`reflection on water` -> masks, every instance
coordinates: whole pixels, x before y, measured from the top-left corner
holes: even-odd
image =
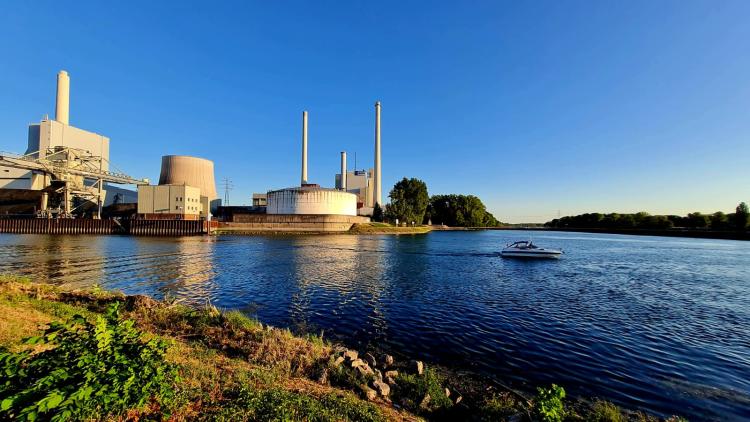
[[[566,249],[566,255],[559,261],[501,260],[497,251],[508,241],[530,237],[525,232],[454,232],[415,236],[191,237],[180,239],[89,236],[0,235],[0,272],[32,275],[37,280],[81,286],[97,283],[106,288],[161,297],[169,294],[181,301],[200,305],[210,301],[220,307],[241,309],[267,323],[303,331],[320,332],[360,348],[375,347],[482,373],[524,388],[551,382],[561,383],[573,394],[606,397],[622,405],[662,414],[681,414],[695,420],[740,419],[747,416],[750,392],[750,243],[714,240],[554,233],[534,233],[536,243]]]

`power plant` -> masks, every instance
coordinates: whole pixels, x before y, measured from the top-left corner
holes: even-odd
[[[374,167],[368,171],[348,171],[346,151],[341,151],[341,165],[333,188],[322,187],[308,180],[308,111],[302,111],[302,143],[300,185],[253,195],[253,207],[222,207],[216,191],[214,163],[203,158],[180,155],[166,155],[162,157],[159,185],[150,185],[147,178],[138,179],[113,170],[109,155],[110,139],[105,136],[70,126],[70,78],[67,72],[61,70],[57,76],[55,119],[44,118],[38,123],[29,125],[27,148],[23,154],[0,153],[0,231],[39,233],[84,233],[189,234],[205,231],[212,214],[219,215],[220,225],[254,231],[343,231],[355,223],[368,221],[375,205],[381,203],[381,171],[380,102],[375,103],[375,144]],[[120,207],[120,213],[103,213],[104,208],[110,205]],[[114,185],[136,185],[138,193],[120,188]],[[86,220],[108,219],[100,224],[73,222]],[[200,225],[191,227],[190,220]],[[169,221],[183,221],[175,225]],[[24,220],[15,225],[15,219]],[[60,221],[54,224],[43,221]]]
[[[29,205],[32,212],[41,217],[71,217],[75,214],[81,216],[95,207],[94,218],[100,218],[103,206],[114,201],[113,195],[107,195],[108,187],[113,184],[148,185],[148,179],[136,179],[111,169],[109,157],[109,137],[74,127],[69,124],[70,79],[66,71],[60,71],[57,76],[56,112],[54,121],[45,117],[38,123],[29,125],[27,151],[23,154],[0,153],[0,209],[5,208],[5,212],[29,212]]]
[[[281,189],[267,192],[267,200],[266,213],[276,215],[334,215],[357,216],[357,199],[356,195],[337,189],[322,188],[317,184],[308,183],[307,171],[308,147],[308,113],[304,110],[303,115],[302,132],[301,183],[299,187]]]

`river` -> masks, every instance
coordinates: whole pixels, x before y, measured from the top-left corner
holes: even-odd
[[[302,332],[323,332],[325,336],[360,348],[373,347],[488,376],[531,392],[536,385],[559,383],[571,394],[605,398],[626,407],[663,415],[679,414],[693,420],[736,420],[750,417],[750,242],[718,240],[554,232],[484,231],[478,232],[436,232],[419,236],[355,236],[347,235],[259,237],[224,236],[214,237],[158,238],[99,236],[0,235],[0,273],[27,274],[36,280],[84,286],[95,284],[132,294],[140,293],[162,298],[167,295],[192,304],[212,303],[223,308],[240,309],[264,322]],[[506,242],[531,238],[540,245],[565,249],[561,260],[533,261],[502,259],[497,252]]]

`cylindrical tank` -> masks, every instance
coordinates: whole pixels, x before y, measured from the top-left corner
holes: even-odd
[[[162,156],[162,162],[159,183],[161,185],[171,184],[186,185],[197,187],[201,190],[201,196],[206,196],[211,201],[218,198],[215,182],[214,173],[214,165],[212,161],[197,157],[174,155]]]
[[[301,187],[303,188],[291,188],[268,192],[266,214],[319,215],[324,214],[357,216],[356,204],[357,198],[355,194],[349,193],[334,189]]]

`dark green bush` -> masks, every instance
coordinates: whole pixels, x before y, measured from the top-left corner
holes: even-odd
[[[538,394],[534,400],[534,413],[539,419],[545,422],[561,422],[565,416],[563,401],[565,397],[565,392],[563,388],[554,384],[552,384],[550,388],[537,387]]]
[[[394,391],[394,399],[398,400],[411,410],[419,412],[432,412],[450,408],[453,404],[451,400],[446,396],[443,384],[444,380],[437,372],[430,368],[425,368],[423,375],[413,374],[399,374]],[[431,396],[425,406],[420,407],[426,395]]]
[[[59,420],[97,418],[120,415],[129,409],[142,408],[151,400],[164,406],[160,411],[165,412],[173,395],[173,384],[176,379],[176,369],[165,362],[164,357],[168,346],[165,341],[158,339],[145,340],[132,321],[119,318],[119,302],[109,306],[104,316],[99,316],[94,324],[77,314],[67,323],[52,323],[42,336],[29,338],[24,342],[29,345],[38,345],[39,353],[29,350],[16,353],[0,352],[0,419],[35,420]]]

